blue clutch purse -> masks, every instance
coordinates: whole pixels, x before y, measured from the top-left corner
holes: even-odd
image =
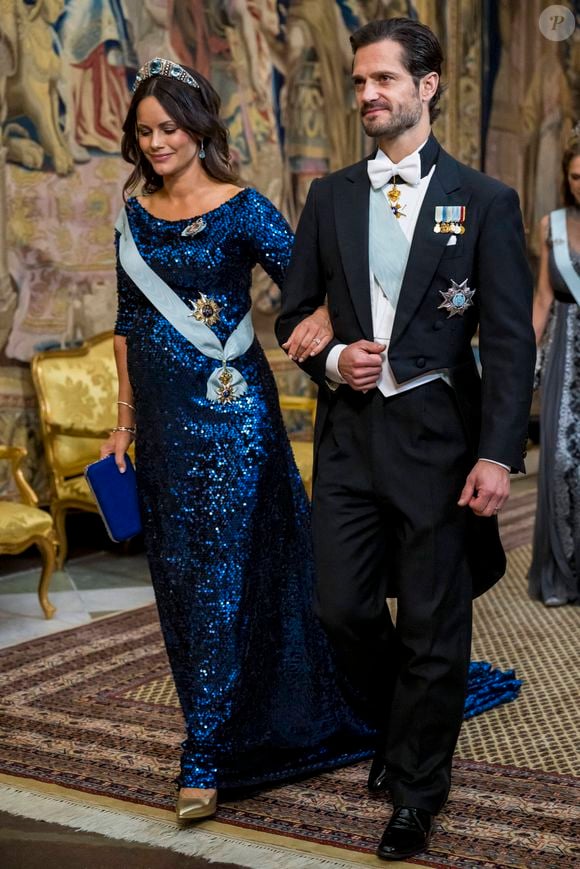
[[[141,532],[142,528],[138,501],[135,471],[129,456],[125,453],[126,470],[124,474],[120,473],[116,465],[114,455],[110,455],[87,466],[84,471],[85,477],[94,497],[109,536],[115,542],[121,542],[130,539]]]

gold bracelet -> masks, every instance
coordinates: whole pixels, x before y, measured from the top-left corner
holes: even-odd
[[[123,401],[119,400],[118,399],[117,404],[120,405],[126,406],[134,411],[136,411],[136,408],[132,405],[130,403]]]
[[[113,428],[110,434],[121,431],[130,433],[134,436],[136,432],[136,427],[118,426],[114,428]]]

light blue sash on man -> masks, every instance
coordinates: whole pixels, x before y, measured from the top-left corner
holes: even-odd
[[[567,229],[566,212],[566,208],[553,211],[550,216],[551,230],[554,258],[558,269],[563,279],[578,305],[580,305],[580,276],[574,267],[570,255]]]
[[[410,244],[399,224],[382,189],[376,190],[371,185],[370,192],[369,215],[369,261],[370,269],[387,300],[396,309],[399,295],[409,256]]]
[[[115,226],[120,233],[119,257],[122,267],[138,288],[168,321],[171,325],[203,354],[219,361],[223,364],[212,373],[207,382],[207,399],[214,402],[222,401],[223,383],[220,379],[227,371],[229,394],[237,398],[247,392],[247,384],[240,372],[226,364],[231,360],[243,355],[250,347],[254,339],[254,332],[250,310],[244,317],[223,345],[208,325],[193,318],[192,311],[176,294],[163,279],[158,276],[142,258],[135,243],[130,227],[126,211],[123,206]]]

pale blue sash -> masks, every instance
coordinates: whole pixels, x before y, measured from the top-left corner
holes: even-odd
[[[577,304],[580,305],[580,276],[574,267],[570,255],[567,228],[566,213],[566,209],[560,209],[552,212],[550,216],[552,241],[554,258],[558,269],[569,290],[575,299]]]
[[[220,395],[223,385],[219,380],[225,370],[231,379],[228,383],[232,395],[237,398],[246,392],[247,384],[240,372],[226,364],[231,360],[243,355],[250,347],[254,339],[254,332],[250,310],[244,317],[223,345],[208,325],[193,318],[192,311],[176,294],[163,279],[154,272],[141,256],[135,243],[130,227],[125,208],[122,208],[115,226],[120,233],[119,257],[122,267],[138,288],[170,324],[203,354],[211,358],[221,361],[222,367],[216,369],[208,379],[206,397],[212,402],[221,401]]]
[[[382,189],[376,190],[371,186],[370,190],[369,217],[369,264],[376,281],[390,304],[396,309],[399,295],[409,256],[410,244],[399,224]]]

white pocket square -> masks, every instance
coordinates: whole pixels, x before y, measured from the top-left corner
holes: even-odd
[[[453,234],[449,237],[446,247],[447,246],[452,246],[457,244],[457,236]]]

